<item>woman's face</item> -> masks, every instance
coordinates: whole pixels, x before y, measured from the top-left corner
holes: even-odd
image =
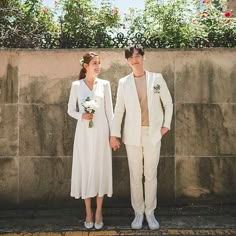
[[[99,56],[94,56],[92,60],[88,63],[90,64],[86,64],[86,62],[84,66],[87,72],[87,74],[94,75],[98,75],[100,72],[101,67],[100,60]]]

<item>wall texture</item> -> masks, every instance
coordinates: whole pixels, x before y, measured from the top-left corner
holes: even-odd
[[[79,60],[85,50],[0,50],[0,208],[25,207],[46,207],[79,206],[83,202],[69,198],[73,139],[75,126],[75,121],[66,114],[70,86],[72,81],[77,79],[80,68]],[[158,170],[158,194],[159,204],[170,204],[209,201],[214,202],[236,202],[236,49],[209,49],[205,50],[146,50],[145,69],[156,72],[162,72],[166,80],[174,100],[174,114],[172,124],[172,130],[163,138],[160,164]],[[106,206],[130,206],[129,197],[129,176],[125,149],[123,145],[119,151],[113,153],[113,167],[114,197],[105,201]],[[95,49],[101,55],[102,67],[102,72],[99,77],[111,81],[114,104],[118,80],[130,72],[122,49]]]

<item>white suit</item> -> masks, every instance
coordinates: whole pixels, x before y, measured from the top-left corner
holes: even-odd
[[[119,80],[115,110],[112,125],[111,136],[121,137],[121,127],[122,119],[125,112],[124,128],[122,138],[123,142],[125,143],[128,156],[130,174],[131,196],[131,202],[135,212],[142,213],[151,214],[156,207],[157,173],[157,166],[159,161],[161,138],[161,128],[164,127],[170,128],[173,111],[173,105],[171,96],[165,81],[160,73],[154,73],[145,71],[146,77],[149,123],[149,127],[142,127],[141,122],[141,110],[133,73]],[[142,177],[143,171],[144,169],[145,183],[145,202],[144,204],[143,196]],[[144,155],[144,168],[143,170],[142,161]]]

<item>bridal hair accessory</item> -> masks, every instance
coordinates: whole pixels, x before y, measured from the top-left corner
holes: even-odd
[[[82,57],[80,60],[80,65],[83,66],[84,62],[84,58]]]

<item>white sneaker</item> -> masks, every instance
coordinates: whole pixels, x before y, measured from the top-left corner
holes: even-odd
[[[136,212],[135,217],[132,223],[131,224],[131,228],[134,229],[141,229],[143,224],[143,218],[144,218],[143,214],[139,214],[137,213]]]
[[[156,219],[153,213],[149,215],[146,215],[146,219],[148,223],[149,228],[152,230],[159,229],[160,226],[158,221]]]

